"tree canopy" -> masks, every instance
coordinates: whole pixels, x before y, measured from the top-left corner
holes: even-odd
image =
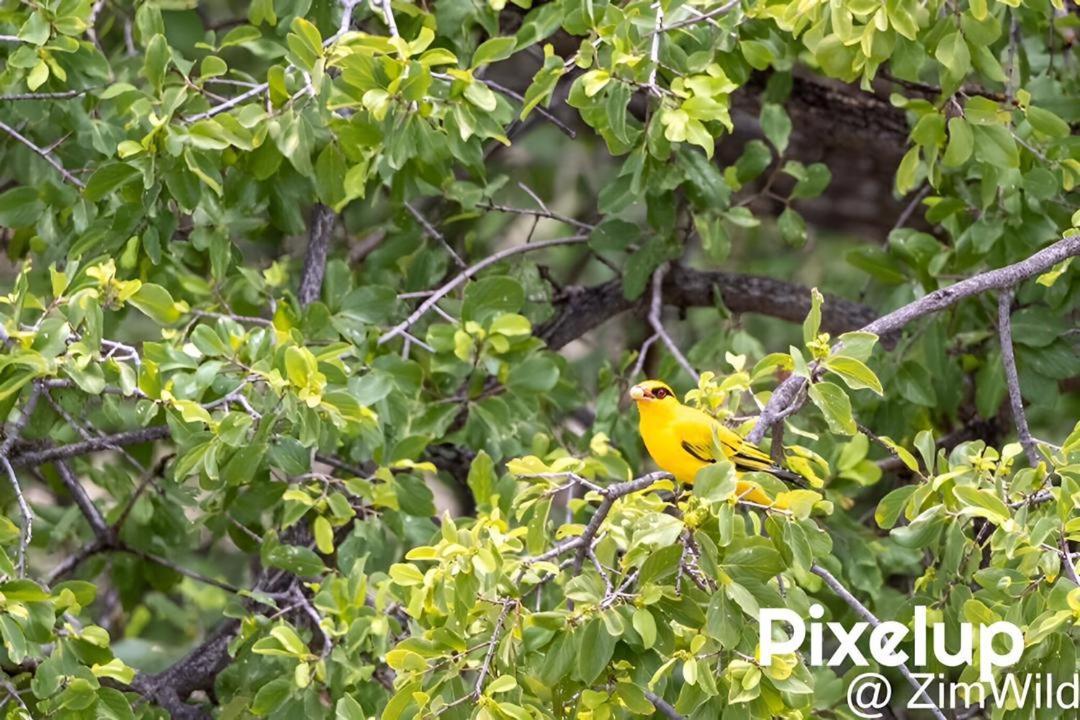
[[[1080,19],[1069,0],[434,0],[34,0],[0,0],[0,236],[3,240],[0,352],[0,707],[6,718],[629,718],[849,718],[844,669],[815,666],[795,653],[763,663],[757,653],[760,609],[825,605],[828,619],[911,622],[914,605],[928,606],[936,623],[1013,621],[1026,634],[1021,669],[1075,673],[1080,591],[1073,545],[1080,541],[1080,275],[1070,263],[1080,252],[1080,85],[1075,48]],[[692,490],[678,487],[645,456],[626,389],[647,376],[661,378],[805,479],[803,490],[751,473],[778,502],[768,506],[739,497],[730,463],[702,470]],[[1036,718],[1023,706],[984,712],[992,718]],[[932,670],[973,683],[976,666]],[[905,696],[904,668],[883,669]]]

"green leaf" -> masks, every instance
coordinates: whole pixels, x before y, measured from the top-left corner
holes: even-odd
[[[999,167],[1012,168],[1019,167],[1020,160],[1018,147],[1008,128],[998,125],[975,125],[973,129],[975,141],[974,149],[975,157],[982,161]]]
[[[1027,120],[1036,131],[1052,138],[1067,138],[1071,133],[1069,125],[1057,115],[1050,111],[1040,107],[1028,106],[1026,113]]]
[[[664,240],[658,237],[651,238],[629,257],[624,267],[623,280],[623,294],[626,299],[632,300],[641,296],[645,291],[655,270],[670,257],[670,248]]]
[[[590,234],[589,241],[590,248],[597,251],[623,251],[631,244],[637,242],[641,233],[637,225],[618,218],[609,218],[598,224]]]
[[[545,393],[555,387],[560,375],[558,366],[553,359],[545,355],[533,355],[524,361],[512,367],[507,380],[507,386],[514,392],[528,394]]]
[[[313,523],[313,533],[318,551],[328,556],[334,552],[334,533],[330,522],[322,515],[316,517]]]
[[[764,134],[781,155],[786,151],[792,130],[792,123],[785,109],[780,105],[768,103],[763,106],[761,113],[761,126]]]
[[[145,314],[161,324],[166,325],[176,322],[182,315],[182,311],[186,309],[183,305],[176,303],[167,289],[152,283],[144,283],[135,294],[130,297],[128,302]]]
[[[466,482],[472,492],[478,507],[489,502],[493,491],[496,479],[493,460],[486,451],[480,450],[474,458],[470,466]]]
[[[0,194],[0,226],[12,228],[20,228],[32,225],[38,221],[46,207],[39,199],[37,190],[31,187],[14,187]]]
[[[507,276],[489,276],[471,283],[465,287],[465,297],[461,312],[463,320],[476,322],[483,324],[496,315],[504,313],[516,313],[523,307],[525,300],[525,290],[519,282]]]
[[[730,462],[723,461],[716,463],[712,463],[699,470],[694,481],[694,496],[707,502],[718,502],[725,501],[733,495],[736,489],[736,476],[734,468]]]
[[[805,177],[799,178],[791,194],[792,199],[814,198],[819,196],[828,186],[832,178],[830,169],[824,163],[813,163],[805,168]]]
[[[161,93],[165,77],[171,58],[171,50],[164,35],[156,34],[150,39],[145,52],[143,68],[143,74],[153,87],[156,93]]]
[[[479,109],[489,113],[495,111],[498,104],[497,98],[493,91],[481,81],[474,81],[466,86],[464,93],[465,98]]]
[[[577,677],[587,685],[593,684],[607,666],[612,656],[617,639],[609,635],[600,619],[594,619],[581,631],[575,633],[578,649]]]
[[[804,344],[808,344],[815,340],[820,332],[821,316],[821,308],[823,301],[823,296],[817,288],[811,289],[811,308],[806,317],[803,324],[803,338]]]
[[[952,79],[959,82],[971,69],[971,56],[966,42],[960,31],[956,30],[949,34],[939,42],[935,51],[935,57],[947,68]]]
[[[513,52],[517,44],[516,38],[507,36],[490,38],[479,45],[473,55],[470,67],[476,68],[482,65],[500,61],[509,57]]]
[[[910,402],[928,407],[934,407],[937,403],[937,398],[930,375],[922,365],[910,361],[904,363],[896,377],[896,381],[900,394]]]
[[[857,429],[852,412],[850,400],[842,388],[832,383],[826,382],[819,382],[810,386],[808,393],[810,398],[823,414],[831,431],[835,433],[850,436],[856,433]]]
[[[39,46],[44,45],[50,36],[50,27],[43,10],[36,10],[31,13],[18,32],[18,38],[23,41],[32,45]]]
[[[778,219],[778,225],[782,238],[791,246],[797,248],[801,248],[806,245],[807,237],[807,229],[805,221],[800,214],[789,206],[785,208]]]
[[[647,608],[637,608],[634,612],[632,618],[632,625],[635,631],[640,635],[645,649],[652,648],[656,641],[657,637],[657,628],[654,616]]]
[[[267,559],[267,565],[282,569],[301,577],[313,577],[322,574],[326,568],[322,561],[316,553],[305,547],[289,545],[280,545],[273,548],[269,553]]]
[[[1002,524],[1012,516],[1008,508],[997,496],[988,490],[959,485],[953,488],[953,492],[962,503],[967,506],[971,514],[986,518],[997,524]]]
[[[871,389],[880,396],[884,397],[884,390],[880,381],[874,372],[862,362],[852,357],[841,355],[834,355],[825,359],[824,363],[827,368],[841,377],[850,389]]]
[[[958,167],[964,164],[971,156],[974,144],[974,138],[970,126],[962,117],[952,117],[948,123],[948,143],[942,160],[943,164],[949,167]]]
[[[892,491],[880,501],[875,512],[875,520],[881,529],[889,529],[894,526],[910,497],[917,489],[917,485],[906,485]]]
[[[292,680],[278,677],[264,684],[259,688],[251,705],[251,712],[260,717],[269,715],[283,705],[295,691]]]
[[[132,181],[142,173],[135,167],[124,163],[107,163],[102,165],[92,174],[85,187],[84,194],[88,200],[95,202]]]

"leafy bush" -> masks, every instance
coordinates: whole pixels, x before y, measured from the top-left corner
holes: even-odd
[[[615,717],[770,718],[848,717],[843,673],[789,654],[764,664],[757,653],[759,609],[826,605],[829,620],[910,619],[917,604],[944,623],[1012,621],[1026,632],[1021,669],[1075,673],[1080,591],[1071,544],[1080,540],[1080,441],[1077,344],[1080,150],[1075,14],[1057,2],[760,2],[375,2],[15,0],[0,3],[0,223],[9,265],[0,309],[3,505],[0,527],[0,660],[5,717],[120,718]],[[812,489],[792,489],[755,475],[777,501],[768,507],[739,497],[730,464],[708,467],[690,491],[649,470],[625,390],[646,375],[668,379],[690,403],[714,414],[803,476]],[[977,669],[932,667],[968,683]],[[1016,707],[992,717],[1034,718]]]

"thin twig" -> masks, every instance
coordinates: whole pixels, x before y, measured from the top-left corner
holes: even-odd
[[[642,373],[649,349],[661,336],[655,332],[643,342],[638,352],[637,358],[629,376],[631,380],[635,378]]]
[[[660,338],[681,366],[696,383],[700,380],[700,376],[689,362],[667,331],[662,322],[663,296],[663,280],[667,270],[666,262],[654,272],[652,279],[652,294],[650,310],[648,316],[650,324],[654,331]]]
[[[323,626],[323,619],[322,617],[304,594],[301,588],[293,586],[293,594],[297,599],[300,606],[312,621],[313,625],[320,633],[322,637],[322,652],[321,657],[325,658],[329,656],[333,648],[333,643],[327,631]]]
[[[465,269],[430,295],[403,321],[386,332],[378,339],[377,344],[382,345],[406,331],[440,300],[461,284],[483,269],[516,254],[530,252],[555,246],[586,242],[587,236],[577,235],[530,244],[510,247],[493,254]]]
[[[0,460],[7,474],[8,478],[16,497],[23,523],[18,552],[17,569],[19,577],[23,577],[25,573],[26,551],[32,539],[33,521],[32,513],[24,497],[20,484],[9,459],[5,455],[0,455]]]
[[[66,461],[60,461],[56,463],[56,467],[62,481],[97,538],[104,539],[110,537],[110,531],[108,525],[82,485],[73,473],[70,467]]]
[[[0,95],[0,101],[32,101],[53,100],[68,99],[81,96],[91,91],[93,88],[80,89],[58,92],[24,93]]]
[[[72,174],[57,161],[49,151],[40,147],[16,130],[0,120],[0,129],[30,149],[41,157],[50,165],[59,172],[65,180],[80,189],[85,188],[85,184]]]
[[[827,569],[815,564],[811,566],[811,572],[821,577],[834,593],[844,601],[856,614],[875,628],[881,624],[880,620],[833,576]],[[902,664],[896,667],[901,674],[915,690],[916,696],[923,695],[929,704],[928,708],[938,720],[949,720],[944,714],[924,691],[923,686],[905,665]]]
[[[440,232],[411,204],[407,202],[403,205],[421,226],[425,234],[430,238],[437,241],[451,256],[459,268],[466,268],[467,264],[448,242],[444,235]]]
[[[685,720],[685,718],[669,703],[659,696],[647,689],[643,689],[643,693],[648,701],[655,707],[655,709],[670,720]]]
[[[646,489],[660,480],[672,477],[665,472],[655,472],[638,478],[606,487],[602,492],[604,498],[579,538],[580,542],[578,546],[572,571],[574,575],[580,575],[584,561],[601,526],[617,500],[632,493]]]
[[[10,458],[12,466],[34,466],[60,459],[69,458],[123,446],[159,440],[169,436],[170,432],[168,425],[155,425],[145,428],[104,436],[91,440],[46,448],[41,450],[29,451],[14,455]]]
[[[378,0],[386,24],[389,30],[391,37],[398,37],[399,34],[397,26],[393,13],[391,5],[391,0]]]
[[[654,31],[655,35],[673,30],[711,20],[718,16],[724,15],[740,4],[740,0],[730,0],[713,10],[702,13],[697,13],[694,17],[668,25],[662,25],[659,29]],[[690,5],[685,6],[693,11]]]
[[[998,296],[998,329],[1003,368],[1014,422],[1018,432],[1019,439],[1031,467],[1036,468],[1039,463],[1039,456],[1035,442],[1032,437],[1025,413],[1018,375],[1013,345],[1011,324],[1012,304],[1014,293],[1010,287],[1001,291]]]

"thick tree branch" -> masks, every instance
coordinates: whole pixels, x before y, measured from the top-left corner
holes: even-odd
[[[100,437],[85,441],[23,452],[12,456],[11,460],[12,466],[37,466],[42,464],[124,446],[160,440],[171,435],[168,425],[155,425],[149,427]]]
[[[1048,270],[1060,262],[1080,254],[1080,234],[1065,238],[1017,263],[976,275],[934,292],[887,314],[864,326],[861,330],[881,336],[899,331],[913,321],[945,309],[968,297],[984,292],[1012,287],[1024,280]],[[751,443],[758,443],[776,420],[798,410],[801,405],[800,394],[807,379],[793,375],[777,387],[747,438]]]
[[[316,203],[312,210],[308,241],[298,294],[300,305],[306,306],[319,299],[327,262],[329,241],[334,227],[336,216],[332,209],[320,203]]]
[[[810,289],[803,286],[767,277],[714,271],[702,271],[674,264],[665,276],[662,286],[663,303],[679,307],[714,307],[718,294],[726,307],[733,312],[759,314],[801,324],[811,306]],[[615,279],[602,284],[585,288],[576,287],[567,288],[564,297],[555,302],[559,313],[540,327],[538,333],[552,349],[558,349],[620,314],[637,306],[641,301],[629,300],[623,295],[621,279]],[[822,329],[834,333],[853,330],[871,321],[876,314],[870,307],[835,296],[826,295],[822,320]]]

